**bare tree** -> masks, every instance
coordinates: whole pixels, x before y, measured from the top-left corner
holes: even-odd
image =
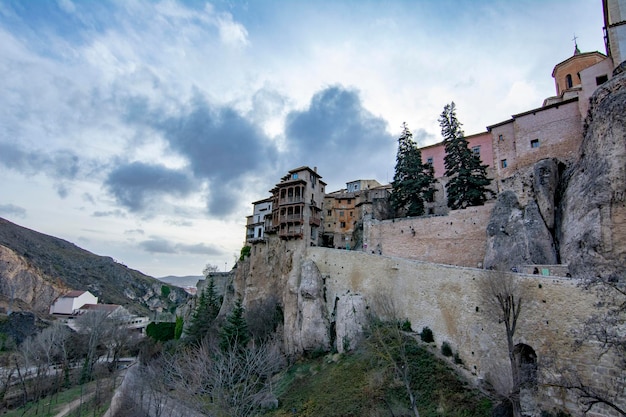
[[[591,411],[595,406],[603,405],[613,410],[621,415],[626,417],[626,285],[625,278],[613,274],[606,277],[598,276],[586,279],[583,286],[584,290],[595,291],[599,301],[596,305],[598,309],[597,314],[592,314],[577,333],[574,343],[574,350],[586,345],[600,346],[599,359],[606,357],[612,368],[600,377],[591,377],[582,374],[566,364],[554,367],[558,376],[554,384],[566,388],[575,394],[583,408],[585,413]]]
[[[482,283],[481,291],[487,307],[487,313],[495,320],[504,324],[511,375],[510,384],[500,380],[495,388],[507,388],[509,392],[498,392],[507,398],[511,403],[515,417],[521,417],[520,392],[522,384],[522,376],[520,370],[519,356],[516,351],[514,339],[517,328],[518,320],[522,311],[524,300],[522,290],[513,275],[500,271],[490,271]]]
[[[101,311],[89,311],[76,318],[76,324],[82,334],[86,335],[87,339],[87,355],[84,362],[81,377],[81,382],[89,382],[93,377],[94,366],[98,358],[98,349],[103,342],[105,336],[109,331],[106,321],[109,313]]]
[[[397,378],[401,380],[409,399],[411,409],[415,417],[419,417],[419,413],[416,402],[418,393],[415,390],[411,383],[411,371],[407,348],[410,341],[409,336],[404,333],[401,328],[401,323],[392,297],[386,294],[378,294],[374,300],[373,315],[370,320],[368,343],[375,354],[381,361],[392,369]]]
[[[178,398],[203,413],[210,415],[221,415],[239,417],[255,415],[262,408],[277,405],[270,377],[284,367],[285,360],[279,349],[279,344],[271,340],[250,347],[222,350],[216,343],[206,340],[197,347],[189,347],[174,358],[170,358],[170,370],[166,379],[172,387],[176,387]]]

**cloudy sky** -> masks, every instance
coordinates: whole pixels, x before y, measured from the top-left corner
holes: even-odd
[[[45,1],[0,0],[0,216],[23,226],[70,241],[97,254],[106,255],[152,276],[199,274],[207,262],[229,270],[245,239],[245,216],[252,211],[251,202],[269,196],[269,190],[289,169],[303,165],[316,166],[331,191],[345,187],[345,182],[361,178],[388,182],[393,176],[397,137],[405,121],[421,146],[441,141],[437,119],[444,105],[455,100],[466,134],[476,133],[515,114],[540,106],[544,98],[555,94],[551,72],[555,64],[573,55],[575,35],[581,51],[604,51],[600,0],[276,1],[236,1],[49,0]]]

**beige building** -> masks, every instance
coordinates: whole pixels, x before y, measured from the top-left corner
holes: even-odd
[[[389,193],[390,186],[382,186],[377,180],[357,180],[346,183],[346,188],[324,195],[324,229],[322,246],[344,249],[353,249],[362,243],[355,232],[359,221],[368,215],[379,219],[386,218],[385,214]]]

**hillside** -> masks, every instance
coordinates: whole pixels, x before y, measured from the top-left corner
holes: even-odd
[[[25,228],[0,218],[0,296],[6,304],[13,294],[13,308],[24,309],[26,305],[30,310],[40,313],[46,313],[49,306],[55,298],[69,290],[88,290],[98,297],[100,302],[105,303],[119,304],[136,313],[145,314],[155,310],[172,311],[187,300],[188,296],[181,288],[172,287],[167,298],[163,296],[161,290],[163,283],[138,271],[129,268],[116,262],[110,257],[98,256],[64,240]]]

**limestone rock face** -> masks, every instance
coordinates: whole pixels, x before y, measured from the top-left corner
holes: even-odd
[[[554,229],[555,223],[555,197],[559,179],[559,168],[556,159],[545,159],[536,163],[533,167],[533,188],[538,208],[545,223],[548,229]]]
[[[565,173],[564,191],[561,201],[561,224],[557,231],[562,262],[570,264],[570,270],[574,276],[584,276],[590,274],[609,276],[616,274],[624,274],[623,267],[626,262],[626,73],[622,73],[611,79],[596,91],[591,99],[590,112],[581,148],[581,159]]]
[[[366,308],[366,301],[362,295],[348,293],[339,297],[336,304],[335,321],[337,352],[342,353],[348,350],[354,349],[362,339],[363,335],[363,330],[367,323]]]
[[[42,272],[32,266],[21,256],[12,250],[4,246],[0,245],[0,286],[0,295],[6,297],[7,301],[7,307],[13,310],[26,308],[34,311],[40,314],[47,314],[51,305],[58,296],[68,291],[70,288],[60,283],[54,283],[53,281],[44,279]],[[18,304],[17,299],[22,303]],[[13,298],[13,302],[9,301]]]
[[[310,351],[319,350],[328,351],[330,348],[330,337],[329,332],[330,324],[325,309],[325,305],[323,297],[323,279],[316,264],[310,260],[306,260],[301,267],[301,279],[299,289],[299,303],[298,319],[300,342],[303,351]]]
[[[529,201],[525,208],[521,207],[515,193],[511,191],[505,191],[499,195],[487,228],[487,247],[484,264],[485,268],[489,269],[508,270],[522,265],[535,264],[555,264],[557,260],[556,251],[552,236],[544,222],[537,203],[533,200]]]

